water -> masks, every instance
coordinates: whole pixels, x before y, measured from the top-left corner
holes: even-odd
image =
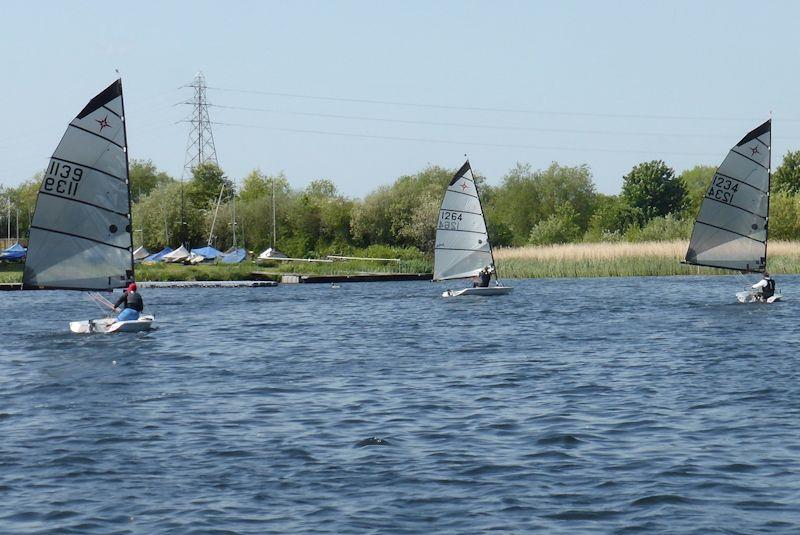
[[[94,305],[68,292],[0,293],[0,320],[5,334],[0,363],[0,533],[174,533],[409,533],[544,532],[797,533],[800,528],[800,387],[798,356],[799,277],[778,277],[788,301],[774,305],[733,305],[740,278],[672,278],[513,281],[515,293],[499,298],[440,299],[441,285],[409,283],[302,285],[252,289],[144,290],[145,302],[161,322],[158,332],[128,335],[70,335],[65,322],[95,315]]]

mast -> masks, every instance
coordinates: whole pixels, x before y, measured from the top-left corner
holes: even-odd
[[[275,250],[276,240],[276,213],[275,190],[275,179],[273,176],[272,181],[272,222],[273,232],[272,247],[273,251]]]
[[[486,228],[487,242],[489,246],[489,250],[492,262],[492,266],[494,269],[495,277],[498,282],[500,281],[498,271],[493,254],[492,240],[490,238],[485,212],[483,208],[478,186],[477,180],[468,158],[467,159],[467,163],[473,178],[473,182],[475,186],[476,195],[478,199],[479,205],[481,208],[481,213],[483,214],[484,222]]]
[[[217,203],[212,221],[209,237],[207,244],[208,247],[211,247],[213,237],[213,233],[222,197],[224,190],[224,183],[222,183]]]
[[[133,253],[133,238],[132,215],[131,190],[129,167],[129,160],[127,134],[124,99],[124,95],[122,89],[122,83],[120,77],[117,82],[120,84],[120,97],[122,112],[123,136],[124,134],[125,145],[123,151],[125,155],[126,175],[128,198],[128,229],[130,236],[130,280],[135,280],[134,262]]]
[[[768,241],[770,213],[769,211],[771,192],[771,163],[772,127],[772,113],[771,109],[769,113],[770,135],[770,144],[768,148],[768,168],[767,191],[766,197],[767,205],[767,213],[765,229],[764,259],[764,268],[767,272],[767,263]]]
[[[234,249],[237,247],[236,232],[236,217],[235,206],[236,208],[235,202],[236,192],[234,191],[231,199],[232,205],[232,226],[233,242],[232,246]]]

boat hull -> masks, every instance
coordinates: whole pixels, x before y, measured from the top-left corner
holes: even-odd
[[[70,331],[78,334],[105,333],[139,332],[149,330],[153,328],[154,316],[150,315],[141,315],[138,320],[118,321],[114,318],[106,318],[93,320],[70,322]]]
[[[513,289],[512,287],[500,286],[494,286],[492,287],[483,287],[465,288],[461,290],[448,290],[442,293],[442,297],[447,298],[451,297],[470,296],[492,296],[509,294]]]
[[[737,292],[736,296],[739,303],[767,303],[769,304],[783,300],[782,299],[782,295],[778,294],[773,295],[765,301],[760,300],[752,293],[748,291],[743,291],[741,292]]]

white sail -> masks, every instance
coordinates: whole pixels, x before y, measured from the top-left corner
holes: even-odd
[[[91,100],[70,124],[50,160],[41,185],[30,230],[28,251],[23,278],[23,287],[33,289],[77,289],[106,290],[123,287],[133,280],[132,238],[127,149],[121,79],[117,80]]]
[[[692,264],[751,272],[763,272],[766,267],[767,230],[769,199],[771,140],[771,119],[745,135],[737,145],[732,148],[716,172],[702,202],[693,231],[685,261]]]
[[[434,253],[434,280],[442,280],[471,277],[487,266],[494,266],[493,257],[479,195],[469,161],[467,161],[454,176],[447,189],[439,212]]]

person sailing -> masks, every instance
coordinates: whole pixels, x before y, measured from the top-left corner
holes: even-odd
[[[485,266],[478,274],[475,281],[473,283],[473,287],[488,287],[490,283],[491,277],[491,270],[489,266]]]
[[[762,280],[752,285],[751,289],[756,290],[755,296],[757,300],[765,302],[775,294],[775,289],[776,285],[775,282],[767,271],[764,271]]]
[[[140,314],[143,310],[143,301],[141,296],[137,291],[137,286],[135,282],[132,282],[123,293],[113,306],[116,310],[120,305],[124,304],[124,308],[117,318],[117,321],[127,321],[139,319]]]

